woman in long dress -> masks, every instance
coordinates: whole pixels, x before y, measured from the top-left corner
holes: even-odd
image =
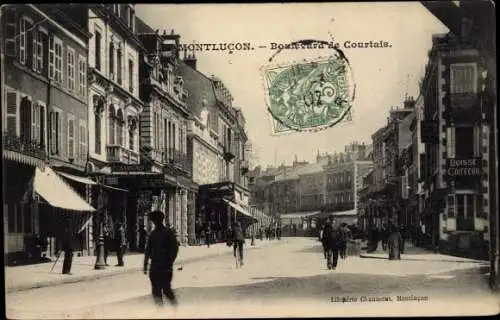
[[[389,230],[388,245],[389,256],[389,260],[400,260],[401,258],[401,248],[400,246],[402,242],[402,238],[401,234],[398,229],[394,224],[395,223],[390,223],[389,227],[388,225]]]

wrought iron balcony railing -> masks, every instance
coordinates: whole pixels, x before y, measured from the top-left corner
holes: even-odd
[[[107,151],[107,158],[108,162],[117,162],[127,164],[139,164],[139,154],[134,151],[126,149],[125,147],[118,145],[109,145],[106,147]]]
[[[177,168],[187,173],[191,173],[191,168],[190,157],[185,153],[177,149],[171,148],[166,148],[165,151],[165,156],[164,163],[168,165],[172,165]]]
[[[32,139],[23,138],[19,137],[12,133],[4,132],[3,135],[3,149],[18,152],[22,154],[34,157],[43,160],[47,159],[47,154],[43,145],[38,142],[30,140]]]

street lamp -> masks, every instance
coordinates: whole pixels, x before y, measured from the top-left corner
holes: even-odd
[[[103,195],[102,188],[100,188],[98,196],[98,209],[97,213],[99,233],[96,246],[97,255],[95,264],[94,269],[99,270],[105,269],[104,252],[105,248],[104,247],[104,219],[105,209]],[[102,213],[98,211],[103,210]]]

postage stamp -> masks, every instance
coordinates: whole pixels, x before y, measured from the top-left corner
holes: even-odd
[[[351,69],[347,60],[342,54],[336,53],[329,56],[312,59],[305,59],[279,65],[269,65],[262,68],[267,107],[272,119],[273,134],[280,134],[296,131],[307,132],[323,130],[333,126],[341,122],[352,121],[352,103],[354,99],[355,91]]]

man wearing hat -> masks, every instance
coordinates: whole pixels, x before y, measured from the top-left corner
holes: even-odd
[[[327,265],[328,269],[336,269],[338,261],[339,251],[341,243],[341,232],[338,225],[336,225],[333,216],[329,216],[323,230],[323,235],[324,243],[326,247],[327,251]]]
[[[150,234],[148,238],[145,253],[143,272],[147,274],[148,262],[151,258],[151,263],[149,271],[149,276],[152,287],[152,293],[155,303],[159,306],[163,306],[163,294],[175,307],[177,304],[177,300],[171,287],[171,283],[173,275],[173,265],[178,253],[179,244],[175,234],[172,229],[165,227],[164,222],[164,213],[158,210],[148,213],[149,219],[154,223],[154,229]]]

